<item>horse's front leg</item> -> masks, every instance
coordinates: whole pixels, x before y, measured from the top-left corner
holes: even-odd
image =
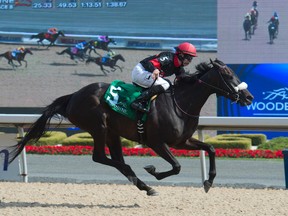
[[[114,66],[116,71],[117,67],[121,72],[123,71],[121,67],[117,65]]]
[[[25,63],[25,60],[18,60],[16,61],[20,64],[18,65],[16,65],[14,66],[21,67],[22,65],[21,61],[24,61]],[[26,63],[26,68],[27,66],[27,61]]]
[[[21,61],[25,62],[25,67],[26,69],[28,64],[27,61],[23,59],[24,60],[18,60],[19,66],[19,67],[23,65],[22,64]]]
[[[172,175],[176,175],[180,173],[181,167],[181,166],[177,160],[171,152],[169,148],[165,143],[161,144],[157,144],[159,143],[156,144],[152,146],[148,146],[151,148],[161,157],[172,165],[172,169],[168,171],[162,172],[156,172],[156,168],[152,165],[149,165],[143,168],[147,171],[147,172],[156,177],[157,180],[160,180]]]
[[[116,68],[115,69],[112,65],[111,70],[111,72],[115,72]]]
[[[215,150],[213,146],[209,144],[205,143],[202,142],[192,137],[191,136],[186,142],[176,146],[172,146],[176,149],[195,150],[203,150],[207,152],[209,157],[209,179],[204,181],[204,189],[206,193],[208,192],[212,185],[215,177],[216,177],[216,171],[215,154]]]

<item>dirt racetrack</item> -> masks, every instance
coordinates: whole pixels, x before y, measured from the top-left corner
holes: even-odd
[[[175,216],[179,215],[184,216],[210,216],[214,215],[221,216],[223,215],[232,216],[261,216],[265,215],[282,216],[288,215],[288,190],[256,189],[213,188],[206,194],[202,188],[161,186],[154,187],[160,194],[159,196],[149,197],[144,192],[140,191],[132,185],[77,184],[49,183],[18,183],[0,182],[0,207],[1,215],[10,216],[20,215],[39,216],[49,216],[53,215],[66,216],[92,215],[107,216],[115,215],[120,216],[150,215],[165,216]]]

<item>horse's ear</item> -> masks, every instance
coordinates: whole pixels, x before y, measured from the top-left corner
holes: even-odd
[[[210,64],[214,65],[213,64],[213,62],[211,58],[210,59]]]
[[[219,69],[224,70],[226,67],[226,65],[221,65],[220,63],[216,62],[220,60],[215,59],[215,61],[211,61],[211,62],[214,68],[215,67]]]

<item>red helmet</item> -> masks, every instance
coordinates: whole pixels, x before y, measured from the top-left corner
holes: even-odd
[[[196,49],[191,43],[185,42],[180,44],[175,48],[177,49],[177,53],[182,53],[190,55],[194,57],[197,57],[197,54]]]

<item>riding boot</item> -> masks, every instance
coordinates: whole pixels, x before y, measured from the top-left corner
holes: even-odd
[[[165,91],[165,89],[160,85],[155,85],[157,86],[153,86],[147,90],[141,93],[141,94],[136,100],[131,103],[131,107],[134,109],[139,111],[148,113],[149,111],[149,109],[147,107],[149,99],[153,96],[158,94],[166,92]]]

